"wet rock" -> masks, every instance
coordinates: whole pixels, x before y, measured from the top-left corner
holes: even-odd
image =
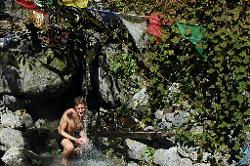
[[[158,123],[158,125],[160,128],[161,129],[171,129],[173,126],[173,124],[169,122],[165,121],[161,121],[163,122]]]
[[[8,149],[1,159],[2,159],[7,166],[28,166],[37,165],[41,165],[41,162],[38,155],[31,151],[24,148],[21,148],[13,147],[9,149]]]
[[[23,136],[23,133],[20,131],[14,129],[8,128],[0,128],[0,150],[5,151],[7,151],[9,148],[14,147],[24,147],[26,144],[26,142]]]
[[[191,115],[188,111],[183,111],[177,110],[174,112],[172,112],[164,113],[164,110],[162,110],[158,109],[155,113],[155,116],[157,120],[157,125],[162,129],[170,129],[174,127],[179,127],[183,125],[188,123]]]
[[[188,166],[192,166],[192,161],[190,159],[186,158],[181,158],[178,154],[177,149],[176,147],[172,147],[168,149],[159,149],[155,150],[154,157],[154,163],[159,165],[162,166],[184,166],[182,165]]]
[[[43,128],[30,128],[24,135],[26,139],[27,145],[26,147],[34,152],[38,154],[45,153],[45,152],[50,150],[55,151],[50,148],[54,147],[57,147],[52,141],[55,137],[54,138],[53,133],[51,130]]]
[[[100,93],[102,100],[105,104],[103,105],[108,105],[110,108],[111,106],[111,108],[116,106],[115,98],[114,97],[114,93],[112,92],[116,91],[117,88],[113,87],[115,83],[113,82],[115,82],[111,75],[106,75],[102,77],[100,77],[99,82],[100,80],[99,84],[100,88]]]
[[[116,97],[119,93],[116,80],[114,78],[108,71],[106,65],[107,67],[107,59],[103,56],[100,55],[99,58],[99,66],[100,64],[99,71],[100,71],[98,79],[99,79],[99,93],[102,100],[103,105],[107,107],[112,107],[110,108],[117,106],[116,99]]]
[[[210,154],[212,153],[204,152],[202,154],[202,162],[207,163],[208,163],[212,155]]]
[[[165,119],[169,122],[170,122],[174,121],[175,113],[174,112],[172,113],[166,113],[165,115]]]

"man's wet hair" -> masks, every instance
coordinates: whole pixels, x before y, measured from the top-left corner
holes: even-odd
[[[82,104],[86,106],[86,101],[82,98],[84,97],[76,97],[74,100],[74,106],[76,106],[80,104]]]

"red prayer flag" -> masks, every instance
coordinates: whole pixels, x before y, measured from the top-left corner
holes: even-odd
[[[147,28],[147,33],[148,33],[156,37],[157,44],[159,44],[161,41],[161,34],[162,36],[161,27],[161,21],[158,14],[151,14],[150,16],[146,16],[147,19],[148,17],[149,21]]]
[[[33,9],[38,8],[33,1],[29,0],[16,0],[16,3],[25,8],[29,9]]]

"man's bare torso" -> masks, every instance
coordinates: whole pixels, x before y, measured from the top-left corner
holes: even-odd
[[[72,135],[75,131],[80,130],[84,127],[83,126],[80,120],[75,114],[73,109],[71,108],[72,109],[68,109],[63,115],[60,121],[60,124],[58,128],[59,129],[59,133],[60,133],[60,129],[63,123],[66,125],[65,132],[67,132],[67,133]]]

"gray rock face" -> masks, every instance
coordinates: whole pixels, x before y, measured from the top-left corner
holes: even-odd
[[[32,101],[32,99],[37,99],[42,100],[48,97],[56,97],[60,95],[64,90],[68,88],[71,82],[72,75],[74,75],[75,71],[76,64],[73,55],[69,56],[67,52],[60,52],[60,55],[53,50],[48,48],[43,48],[37,49],[34,45],[32,41],[32,35],[29,31],[24,29],[24,30],[12,34],[12,38],[9,45],[1,49],[0,54],[0,94],[4,95],[5,99],[5,104],[12,109],[18,109],[28,103]]]
[[[148,116],[148,115],[151,110],[150,104],[149,101],[150,98],[145,88],[142,89],[137,93],[133,96],[129,103],[127,107],[127,109],[130,109],[134,111],[136,115],[136,117],[143,117]]]
[[[182,158],[178,155],[176,147],[172,147],[168,149],[157,149],[154,154],[154,163],[159,165],[162,166],[192,166],[192,162],[191,160],[186,158]]]
[[[23,110],[19,110],[15,111],[15,114],[20,117],[20,118],[23,122],[26,128],[27,128],[33,125],[33,121],[31,115],[28,114],[24,108]]]
[[[189,158],[193,161],[198,160],[198,154],[197,150],[193,149],[189,149],[179,146],[178,146],[177,150],[179,155],[182,157]]]
[[[211,166],[211,164],[209,163],[197,163],[192,166]]]
[[[115,97],[114,97],[118,92],[115,81],[111,75],[103,73],[104,71],[104,70],[101,66],[100,71],[102,71],[99,77],[99,85],[100,89],[99,91],[103,102],[111,107],[114,107],[116,105],[115,101]]]
[[[148,147],[147,145],[137,141],[129,139],[127,139],[125,140],[127,147],[128,145],[129,150],[128,148],[128,153],[129,157],[133,159],[142,160],[144,159],[145,161],[149,161],[148,156],[147,158],[146,152]]]
[[[37,155],[33,152],[24,148],[11,147],[6,153],[5,153],[1,159],[3,160],[6,165],[11,166],[25,166],[40,165],[41,163],[39,159],[38,155]]]
[[[12,107],[10,108],[16,108],[23,107],[29,103],[30,103],[30,100],[24,98],[11,95],[5,94],[7,95],[3,95],[3,100],[5,105],[10,106]]]
[[[183,125],[184,124],[188,123],[189,119],[191,115],[189,112],[185,111],[176,112],[164,113],[164,110],[160,110],[160,109],[155,112],[155,117],[158,121],[158,126],[163,129],[166,128],[170,129],[174,127],[179,127]]]
[[[156,164],[162,166],[192,166],[192,160],[191,160],[188,158],[183,158],[178,154],[177,147],[172,147],[168,149],[155,149],[153,153],[153,151],[151,152],[153,156],[148,156],[149,148],[147,145],[137,141],[129,139],[126,139],[126,144],[128,147],[128,154],[130,158],[138,160],[143,160],[149,163],[152,161]]]
[[[0,127],[7,128],[7,127],[15,129],[13,128],[19,128],[23,127],[24,122],[22,120],[18,115],[10,111],[8,111],[2,114],[0,114]]]
[[[26,144],[21,131],[16,130],[9,128],[3,128],[1,129],[0,130],[0,150],[5,151],[7,151],[9,148],[14,147],[24,147],[25,145]]]
[[[181,126],[183,124],[188,122],[190,115],[190,113],[185,111],[183,111],[177,114],[175,114],[174,118],[172,120],[172,124],[175,126]]]
[[[128,166],[139,166],[137,163],[131,162],[126,165]]]
[[[99,65],[100,67],[98,68],[99,72],[98,78],[99,82],[99,93],[101,97],[103,103],[108,106],[111,107],[115,107],[116,105],[116,97],[119,93],[116,81],[111,74],[107,71],[106,67],[107,63],[107,60],[105,56],[103,56],[99,55]]]
[[[149,98],[150,98],[146,91],[145,87],[144,89],[143,89],[139,92],[134,95],[128,106],[128,108],[133,110],[144,109],[141,107],[147,107],[149,103]]]

